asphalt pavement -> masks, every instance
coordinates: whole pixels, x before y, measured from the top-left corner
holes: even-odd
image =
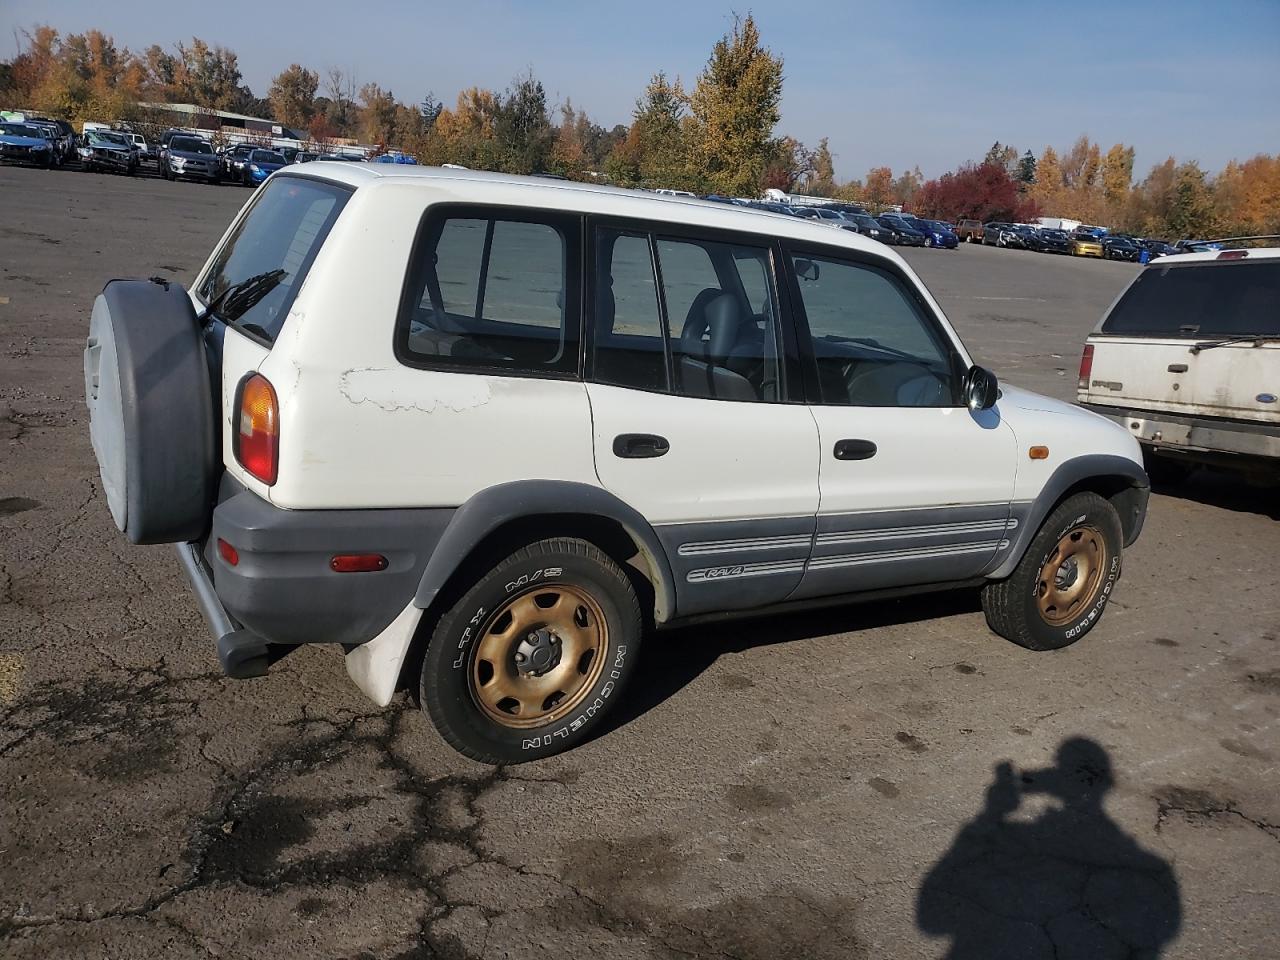
[[[1277,957],[1280,944],[1280,496],[1210,473],[1157,493],[1104,621],[1077,646],[1034,654],[992,636],[970,592],[671,631],[651,638],[614,730],[568,755],[514,768],[491,770],[455,755],[407,699],[377,710],[347,679],[338,650],[304,647],[257,681],[224,680],[202,621],[168,547],[131,548],[110,524],[88,440],[80,359],[92,299],[109,277],[162,275],[189,282],[248,193],[243,188],[0,167],[0,957],[75,957],[725,957],[730,958]],[[978,359],[1007,381],[1071,400],[1082,340],[1137,267],[970,246],[907,253]]]

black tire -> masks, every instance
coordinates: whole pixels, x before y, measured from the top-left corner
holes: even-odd
[[[99,464],[104,496],[117,527],[134,543],[171,543],[198,539],[206,530],[216,487],[216,425],[209,371],[203,340],[190,299],[179,283],[142,280],[110,281],[94,303],[84,357],[85,386],[91,444]]]
[[[635,667],[643,631],[640,607],[626,572],[594,545],[581,539],[547,539],[516,550],[479,579],[438,621],[425,651],[419,685],[421,702],[442,737],[460,753],[487,764],[525,763],[568,750],[591,738],[619,699]],[[512,619],[522,599],[540,608],[551,596],[570,597],[573,623],[604,631],[585,666],[583,654],[565,674],[565,684],[578,683],[566,693],[553,694],[545,721],[539,722],[538,710],[548,709],[546,703],[535,709],[524,727],[515,726],[525,706],[514,696],[486,705],[479,689],[488,684],[483,674],[495,675],[495,664],[481,654],[487,637],[498,637],[497,627],[525,632],[521,624],[537,621]],[[505,651],[496,669],[506,671],[509,684],[535,683],[540,676],[551,677],[563,664],[530,676],[522,676],[515,657],[522,656],[512,640],[493,643]],[[544,632],[556,652],[564,648],[555,631],[544,623],[525,635],[532,639]],[[515,712],[499,710],[503,703],[515,703]],[[593,612],[580,600],[584,597],[596,606]],[[494,716],[504,712],[513,719],[501,721]],[[566,587],[578,595],[564,594]]]
[[[1037,651],[1057,650],[1076,642],[1097,624],[1121,571],[1123,534],[1118,514],[1106,499],[1088,491],[1068,497],[1048,515],[1012,574],[1004,580],[991,582],[982,588],[981,599],[987,623],[994,632],[1020,646]],[[1045,596],[1057,571],[1089,577],[1078,597],[1052,616],[1041,611],[1041,596]],[[1065,542],[1068,550],[1080,548],[1082,540],[1070,540],[1081,530],[1084,543],[1096,542],[1098,553],[1081,548],[1080,552],[1096,559],[1086,574],[1080,574],[1080,563],[1054,565],[1055,555],[1060,556]]]

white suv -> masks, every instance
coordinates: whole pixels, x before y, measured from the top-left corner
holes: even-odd
[[[1144,520],[1149,485],[1129,432],[1078,408],[1006,387],[972,361],[930,294],[894,252],[859,235],[732,206],[570,183],[405,166],[312,164],[275,174],[238,215],[188,293],[168,280],[110,282],[95,303],[86,355],[86,391],[105,496],[117,525],[135,543],[175,542],[229,676],[257,676],[293,644],[340,643],[351,677],[379,705],[411,685],[446,739],[465,754],[493,763],[528,760],[565,749],[592,735],[633,671],[645,629],[716,616],[966,585],[979,588],[993,630],[1033,650],[1066,646],[1095,625]]]
[[[1276,241],[1276,236],[1205,241],[1215,247],[1204,252],[1164,257],[1142,270],[1103,318],[1084,346],[1077,397],[1083,405],[1123,425],[1144,446],[1149,471],[1158,479],[1176,481],[1197,463],[1234,469],[1264,481],[1280,479],[1280,249],[1238,246],[1247,242]],[[1218,245],[1237,245],[1236,249],[1216,250]]]

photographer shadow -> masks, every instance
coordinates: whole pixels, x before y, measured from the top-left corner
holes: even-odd
[[[1053,768],[1025,772],[1017,780],[1008,761],[997,765],[982,811],[959,831],[949,851],[932,867],[922,884],[916,903],[916,923],[924,933],[952,938],[947,960],[992,960],[997,957],[1030,960],[1109,960],[1114,957],[1156,960],[1181,928],[1181,907],[1178,884],[1170,864],[1140,846],[1107,815],[1102,800],[1114,783],[1108,753],[1093,740],[1073,737],[1060,745]],[[1027,795],[1044,795],[1051,804],[1035,819],[1014,818]]]

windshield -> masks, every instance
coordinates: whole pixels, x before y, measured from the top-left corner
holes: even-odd
[[[1055,229],[1043,229],[1041,232],[1042,236],[1049,239],[1056,240],[1064,240],[1067,236],[1064,231]]]
[[[0,124],[0,130],[4,135],[30,138],[41,139],[42,135],[39,130],[33,127],[20,124],[10,123]]]
[[[286,162],[283,156],[279,153],[271,151],[261,150],[254,150],[250,156],[251,162],[256,163],[281,164],[282,165]]]
[[[1117,303],[1103,324],[1103,333],[1143,336],[1167,336],[1194,339],[1250,335],[1280,336],[1280,259],[1251,262],[1241,260],[1180,265],[1152,266],[1142,272]]]
[[[212,154],[212,147],[205,141],[192,138],[174,138],[170,145],[170,150],[185,152],[205,154]]]
[[[351,193],[336,185],[289,175],[270,177],[250,208],[219,251],[198,291],[206,305],[225,294],[225,299],[215,312],[220,319],[238,326],[267,342],[274,341],[302,282],[329,231]],[[251,294],[238,299],[234,287],[249,289],[257,287]]]
[[[108,132],[103,132],[99,131],[89,135],[90,142],[96,144],[106,146],[127,146],[127,142],[122,135]]]

